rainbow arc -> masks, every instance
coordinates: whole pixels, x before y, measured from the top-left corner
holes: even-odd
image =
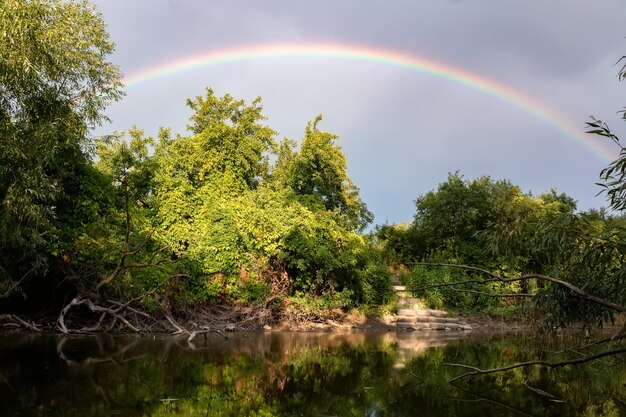
[[[585,133],[582,124],[572,123],[552,108],[539,100],[524,93],[520,90],[463,69],[415,55],[386,49],[340,44],[266,44],[268,45],[246,46],[210,51],[141,70],[126,77],[125,84],[129,88],[155,80],[199,68],[241,61],[290,57],[319,58],[334,58],[343,60],[362,61],[402,68],[449,81],[491,96],[514,107],[551,126],[567,137],[572,139],[605,161],[613,160],[615,156],[609,149],[602,146],[602,141]]]

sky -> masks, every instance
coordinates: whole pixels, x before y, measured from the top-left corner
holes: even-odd
[[[621,0],[555,0],[547,1],[467,0],[288,0],[229,1],[197,0],[99,0],[94,3],[103,16],[117,51],[108,58],[120,67],[126,78],[126,96],[106,110],[113,123],[96,128],[95,135],[108,134],[135,126],[154,136],[160,127],[170,127],[176,133],[185,134],[190,112],[185,99],[204,94],[205,87],[249,102],[260,95],[268,125],[282,137],[301,140],[307,122],[323,114],[319,128],[336,134],[348,161],[348,172],[378,224],[410,222],[415,212],[415,198],[435,189],[454,171],[469,179],[484,175],[507,180],[536,195],[554,188],[576,199],[580,210],[607,206],[605,196],[598,196],[598,174],[620,150],[605,139],[583,133],[590,114],[607,122],[614,132],[626,138],[626,125],[616,113],[626,105],[626,85],[618,83],[619,58],[626,54],[626,10]],[[196,58],[196,65],[183,65]]]

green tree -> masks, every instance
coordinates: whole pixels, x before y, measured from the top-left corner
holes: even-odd
[[[103,120],[102,110],[109,102],[121,96],[121,75],[117,67],[106,61],[106,56],[114,50],[102,19],[90,3],[55,0],[3,0],[0,9],[0,251],[0,285],[16,287],[12,282],[47,272],[50,254],[61,253],[68,242],[61,242],[59,217],[68,218],[67,213],[59,213],[59,207],[72,189],[74,177],[87,171],[88,129]]]
[[[455,172],[435,190],[416,199],[416,214],[413,224],[404,230],[386,227],[378,230],[384,249],[389,253],[388,258],[399,257],[399,262],[416,261],[430,263],[474,265],[504,276],[513,276],[522,271],[541,273],[552,273],[556,258],[562,256],[558,241],[553,240],[551,245],[539,246],[536,242],[553,219],[573,214],[576,206],[572,198],[554,191],[536,196],[529,193],[523,193],[520,188],[507,181],[495,181],[485,175],[468,181]],[[446,306],[474,310],[502,306],[502,300],[488,295],[536,292],[538,283],[527,281],[519,283],[480,285],[476,283],[470,289],[474,294],[442,287],[426,292],[425,296],[435,306]],[[473,278],[474,271],[456,269],[450,270],[431,270],[423,266],[414,268],[411,278],[411,286],[419,288],[439,283],[461,281]],[[518,304],[508,300],[509,305]]]
[[[449,174],[447,181],[439,185],[436,191],[431,191],[416,199],[416,213],[414,219],[414,225],[421,240],[423,253],[416,254],[418,259],[428,257],[438,252],[444,251],[459,261],[475,264],[483,265],[492,259],[491,252],[481,239],[479,232],[486,230],[493,223],[504,220],[505,207],[511,202],[523,197],[521,190],[507,181],[494,181],[488,175],[466,181],[459,173]]]
[[[255,189],[262,177],[267,175],[269,166],[268,157],[275,146],[274,137],[276,132],[261,123],[266,119],[262,114],[261,98],[257,98],[248,105],[242,100],[236,100],[228,94],[222,97],[216,97],[212,89],[206,89],[206,97],[198,96],[193,100],[187,100],[187,104],[193,111],[188,129],[194,136],[190,139],[198,148],[205,160],[196,161],[192,169],[197,171],[199,176],[205,181],[217,180],[216,177],[230,177],[234,182],[232,186],[238,185],[243,189]]]
[[[90,263],[100,265],[96,289],[101,290],[129,271],[137,269],[152,268],[171,261],[170,255],[163,253],[170,247],[159,243],[159,234],[154,225],[154,178],[155,165],[154,158],[149,155],[149,148],[153,143],[152,138],[144,136],[144,131],[134,128],[128,132],[129,139],[124,134],[105,136],[96,142],[97,169],[108,179],[113,202],[106,215],[90,225],[89,233],[80,240],[78,244],[94,248],[97,258]]]
[[[337,213],[342,222],[349,227],[356,230],[361,230],[371,222],[373,218],[366,206],[359,196],[359,191],[347,174],[347,161],[340,147],[334,143],[339,137],[328,132],[320,131],[317,126],[323,117],[319,116],[311,123],[308,122],[299,152],[291,153],[284,150],[282,156],[290,160],[280,159],[279,163],[287,166],[288,173],[286,179],[287,184],[300,199],[304,203],[313,208],[318,208]],[[287,142],[283,144],[283,148],[288,146]]]
[[[268,157],[275,147],[274,138],[275,132],[263,124],[264,118],[259,98],[248,104],[229,95],[218,97],[208,88],[205,96],[188,101],[188,105],[194,110],[189,127],[192,136],[172,136],[169,131],[163,131],[155,153],[157,168],[155,175],[156,189],[157,219],[166,241],[180,256],[184,251],[190,274],[196,278],[192,291],[199,300],[221,295],[228,283],[216,281],[229,277],[233,278],[245,269],[249,270],[257,255],[246,248],[246,240],[241,234],[242,227],[241,222],[247,212],[255,208],[254,192],[268,172],[269,166]]]
[[[369,214],[347,174],[345,156],[334,143],[335,136],[318,130],[310,123],[300,150],[296,151],[294,141],[285,140],[276,146],[273,130],[263,124],[264,118],[259,98],[248,104],[229,95],[218,97],[209,89],[206,96],[187,102],[194,112],[190,119],[190,136],[174,136],[164,130],[154,156],[158,166],[155,172],[157,220],[166,242],[185,260],[178,265],[186,271],[187,278],[181,282],[185,302],[213,300],[253,301],[293,291],[309,292],[318,295],[349,290],[354,297],[349,302],[356,302],[360,299],[379,300],[388,295],[378,296],[381,286],[375,277],[387,278],[367,260],[365,240],[355,230],[367,222]],[[304,189],[307,174],[314,182]]]

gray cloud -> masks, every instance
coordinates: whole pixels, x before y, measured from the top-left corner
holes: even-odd
[[[350,172],[378,221],[409,221],[414,211],[412,200],[444,181],[448,173],[459,169],[467,178],[487,173],[496,178],[508,178],[526,189],[540,193],[554,186],[576,198],[583,209],[605,204],[594,184],[600,169],[607,163],[584,146],[546,123],[494,97],[449,81],[407,70],[378,64],[328,59],[283,58],[214,65],[129,88],[127,97],[109,109],[115,124],[101,128],[97,133],[126,128],[135,123],[153,134],[163,124],[183,133],[188,112],[183,103],[186,97],[202,94],[205,85],[249,100],[262,95],[269,124],[282,135],[300,139],[306,122],[319,113],[326,114],[322,127],[341,136],[341,143],[348,157]],[[616,0],[597,2],[570,0],[512,2],[499,0],[469,1],[421,1],[327,0],[259,1],[141,0],[119,2],[97,1],[118,49],[112,58],[127,73],[209,50],[276,42],[334,42],[390,49],[434,59],[510,86],[553,108],[573,127],[583,129],[589,113],[608,119],[618,132],[625,130],[614,113],[624,104],[622,87],[617,82],[615,61],[626,53],[625,31],[626,9]]]

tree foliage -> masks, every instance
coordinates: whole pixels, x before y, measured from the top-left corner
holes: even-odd
[[[279,162],[279,167],[287,170],[287,174],[284,178],[287,186],[292,189],[301,202],[314,209],[323,209],[337,213],[343,224],[353,229],[360,230],[372,221],[372,215],[360,199],[358,190],[347,174],[347,164],[346,159],[339,146],[335,144],[337,136],[330,133],[318,130],[318,125],[322,119],[321,115],[307,125],[299,152],[289,152],[285,150],[281,155],[284,159]],[[282,147],[289,145],[285,142]]]
[[[62,252],[67,243],[61,241],[59,218],[68,218],[67,212],[59,213],[59,207],[72,207],[62,202],[71,197],[66,194],[75,191],[74,178],[87,170],[88,128],[102,120],[102,111],[107,103],[120,97],[121,76],[118,68],[107,61],[106,57],[113,49],[101,17],[87,2],[3,0],[0,10],[0,156],[0,279],[5,286],[16,287],[13,282],[44,272],[49,268],[49,255]]]
[[[157,219],[165,241],[185,262],[189,277],[184,284],[184,290],[190,299],[199,300],[242,299],[250,301],[279,292],[286,294],[290,291],[331,291],[358,286],[355,276],[361,266],[365,267],[365,242],[354,230],[366,209],[346,172],[346,160],[339,148],[332,143],[336,136],[308,127],[299,152],[295,150],[295,142],[286,140],[279,145],[274,141],[275,132],[263,124],[260,98],[249,104],[230,96],[216,97],[212,90],[207,90],[207,95],[187,102],[194,111],[189,128],[191,136],[172,136],[168,131],[163,131],[155,155],[157,168],[155,172]],[[305,189],[297,185],[303,182],[306,174],[320,183]]]
[[[471,265],[480,267],[508,277],[524,272],[545,273],[553,272],[556,260],[564,257],[560,241],[544,239],[542,246],[537,241],[553,235],[545,228],[555,220],[574,215],[576,205],[573,199],[554,190],[547,193],[536,195],[526,193],[508,181],[496,181],[486,176],[467,180],[455,172],[435,190],[418,197],[416,201],[416,212],[413,223],[405,227],[399,227],[395,225],[381,227],[376,232],[388,258],[402,264],[426,263]],[[446,306],[463,310],[491,312],[506,306],[523,305],[521,298],[514,300],[514,294],[535,292],[544,284],[535,282],[491,283],[485,285],[476,282],[461,292],[458,287],[442,287],[434,288],[422,294],[432,306],[441,307]],[[467,270],[431,268],[423,266],[413,268],[410,279],[411,287],[421,288],[448,282],[458,282],[474,278],[475,273]],[[510,294],[501,299],[493,295]]]

